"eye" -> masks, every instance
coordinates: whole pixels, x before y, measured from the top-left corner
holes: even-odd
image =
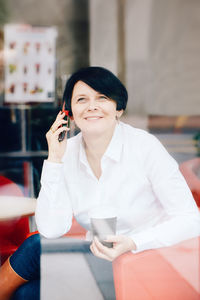
[[[104,95],[100,95],[99,98],[101,100],[108,100],[108,97]]]
[[[86,102],[86,98],[82,97],[78,98],[77,101],[78,103],[82,103]]]

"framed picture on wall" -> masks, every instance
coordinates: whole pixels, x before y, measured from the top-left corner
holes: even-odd
[[[34,27],[29,25],[7,24],[4,28],[4,42],[5,64],[5,102],[10,103],[44,102],[50,102],[54,101],[55,97],[56,54],[56,42],[57,32],[55,27]]]

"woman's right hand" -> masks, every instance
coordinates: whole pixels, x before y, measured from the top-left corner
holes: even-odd
[[[48,161],[59,163],[60,163],[63,156],[66,148],[67,140],[66,135],[67,137],[67,131],[71,130],[69,128],[65,126],[64,127],[61,125],[67,124],[67,121],[65,119],[64,121],[65,113],[59,112],[54,123],[52,125],[49,131],[47,132],[46,137],[48,145],[48,150],[49,154],[48,157]],[[59,134],[64,131],[66,131],[66,134],[64,140],[60,142],[58,140]]]

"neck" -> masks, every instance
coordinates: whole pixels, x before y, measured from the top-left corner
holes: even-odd
[[[86,135],[83,133],[83,137],[85,144],[85,149],[87,157],[92,159],[100,161],[106,150],[112,138],[115,128],[115,126],[111,131],[104,133],[101,135],[95,135],[90,136]]]

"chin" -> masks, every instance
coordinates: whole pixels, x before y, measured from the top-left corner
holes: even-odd
[[[93,128],[89,128],[89,125],[88,128],[85,128],[81,130],[82,132],[83,133],[89,135],[94,135],[101,134],[105,132],[105,129],[101,128],[94,128],[94,125]]]
[[[78,124],[81,126],[78,126],[84,135],[85,134],[94,135],[98,134],[102,134],[111,130],[115,127],[116,123],[114,122],[90,122],[92,123],[87,122],[89,123]]]

